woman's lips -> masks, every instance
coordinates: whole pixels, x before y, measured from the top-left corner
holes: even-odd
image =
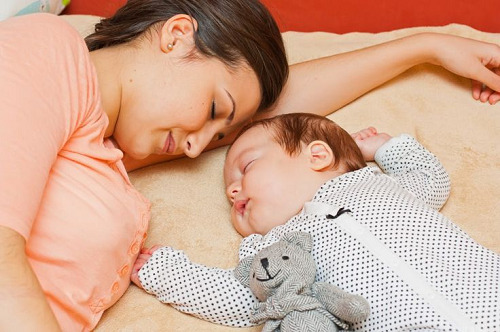
[[[170,131],[165,141],[163,152],[169,154],[173,154],[175,150],[175,140],[174,140],[171,132]]]

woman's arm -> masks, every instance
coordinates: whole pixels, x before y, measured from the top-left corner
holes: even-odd
[[[39,283],[30,266],[25,254],[25,240],[20,234],[7,227],[0,226],[0,331],[58,331],[60,330],[54,315],[51,310]]]
[[[258,117],[268,117],[283,113],[300,112],[309,112],[323,115],[327,115],[351,102],[360,96],[416,65],[424,63],[439,65],[454,73],[478,81],[473,83],[473,97],[482,101],[488,101],[494,103],[500,100],[500,76],[494,72],[500,70],[500,46],[455,36],[435,33],[421,33],[362,49],[296,64],[291,66],[289,79],[280,98],[271,113],[260,113]],[[476,82],[482,82],[491,88],[481,92],[481,84]]]

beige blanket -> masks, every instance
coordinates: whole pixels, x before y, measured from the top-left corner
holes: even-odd
[[[451,195],[442,212],[453,220],[473,238],[486,247],[500,253],[500,133],[500,103],[495,106],[485,105],[472,99],[470,91],[470,81],[456,76],[436,66],[421,64],[329,116],[350,132],[370,125],[394,135],[405,132],[411,134],[437,155],[451,175],[452,183]],[[226,147],[205,153],[195,160],[183,159],[158,165],[132,172],[130,177],[136,188],[152,202],[152,218],[146,245],[163,244],[184,250],[194,262],[225,268],[235,267],[237,260],[237,250],[241,237],[232,229],[229,219],[229,206],[225,198],[222,175],[222,168]],[[96,331],[243,331],[239,329],[215,325],[181,313],[134,286],[130,287],[122,299],[104,314]],[[500,34],[482,33],[461,24],[435,28],[414,28],[376,34],[354,33],[339,35],[328,33],[299,33],[289,32],[284,34],[289,58],[291,63],[363,47],[420,31],[439,31],[492,42],[500,43]],[[90,32],[89,28],[96,19],[91,17],[73,16],[66,18],[84,34]],[[243,330],[259,331],[259,327]]]

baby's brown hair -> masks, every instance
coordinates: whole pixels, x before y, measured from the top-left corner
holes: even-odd
[[[319,140],[328,144],[332,150],[335,160],[332,166],[334,168],[338,167],[342,161],[345,166],[347,171],[354,171],[366,166],[366,163],[359,148],[349,133],[332,121],[325,117],[313,114],[305,113],[291,113],[277,116],[272,118],[264,119],[249,123],[241,129],[236,138],[240,137],[246,131],[257,126],[261,126],[272,131],[274,140],[291,156],[297,156],[302,150],[302,144],[307,145],[315,140]]]

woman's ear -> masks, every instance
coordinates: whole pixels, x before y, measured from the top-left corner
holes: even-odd
[[[184,52],[191,52],[194,46],[194,35],[198,28],[198,25],[196,20],[188,15],[182,14],[178,14],[173,16],[162,25],[160,32],[160,45],[161,49],[164,53],[177,52],[175,53]]]
[[[317,140],[312,142],[307,146],[306,151],[308,155],[310,168],[316,171],[325,171],[330,169],[333,164],[334,160],[334,156],[332,150],[328,144],[323,141]]]

